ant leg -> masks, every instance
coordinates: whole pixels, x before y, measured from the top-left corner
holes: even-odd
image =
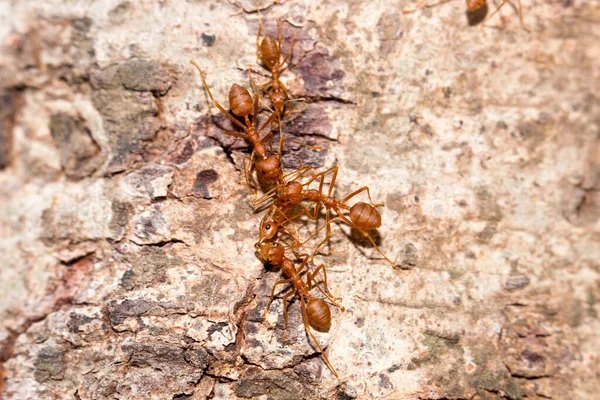
[[[280,87],[281,85],[282,90],[286,96],[287,98],[291,100],[292,98],[287,89],[283,83],[284,82],[279,81]]]
[[[278,49],[281,55],[282,46],[282,42],[281,27],[281,17],[278,17],[277,22],[278,40]]]
[[[259,142],[267,144],[269,147],[269,151],[272,152],[272,146],[273,136],[274,136],[272,132],[268,132],[261,138],[259,138]]]
[[[522,16],[522,10],[521,1],[517,0],[518,2],[518,10],[520,22],[522,28],[529,32],[529,28],[525,25]],[[501,4],[497,7],[495,11],[482,22],[482,26],[484,24],[490,19],[507,3],[508,3],[508,0],[502,0]]]
[[[341,202],[341,203],[345,203],[351,198],[364,191],[366,191],[371,205],[376,206],[384,206],[384,204],[383,203],[379,203],[375,204],[371,198],[370,193],[368,186],[366,186],[359,189],[345,197]]]
[[[282,18],[278,17],[277,22],[277,32],[278,38],[277,47],[278,45],[279,58],[281,57],[282,45],[281,25],[281,19]]]
[[[282,180],[287,183],[298,179],[302,177],[308,172],[314,168],[307,166],[301,166],[300,168],[287,174],[282,177]]]
[[[258,49],[260,49],[260,38],[262,31],[263,27],[262,26],[262,22],[260,14],[258,10],[258,6],[257,4],[258,22],[258,28],[256,40],[257,56],[259,58]]]
[[[256,188],[258,187],[258,183],[256,182],[252,176],[252,168],[254,164],[254,150],[250,158],[246,156],[243,158],[244,162],[244,169],[246,181],[246,183],[248,187],[252,194],[256,196],[257,193]],[[247,161],[249,161],[248,167],[247,165]],[[249,184],[252,183],[252,185]]]
[[[250,70],[248,70],[248,74],[251,82],[251,85],[254,91],[253,113],[250,122],[251,120],[251,125],[254,125],[257,119],[258,115],[259,94],[255,83],[253,78],[252,78]]]
[[[332,235],[331,230],[331,223],[329,213],[329,209],[327,209],[326,212],[326,220],[325,225],[327,228],[327,232],[325,237],[319,244],[313,252],[311,256],[311,264],[313,261],[315,256],[323,245],[330,239]]]
[[[337,166],[331,169],[333,169],[333,174],[329,186],[328,195],[330,198],[335,184],[335,183],[339,169]]]
[[[301,242],[300,241],[298,232],[296,228],[295,223],[293,226],[294,232],[290,231],[287,227],[283,227],[281,231],[283,233],[291,237],[295,244],[289,247],[293,248],[297,248],[301,246]],[[292,219],[296,217],[302,214],[297,214],[296,216],[292,217]],[[291,224],[291,220],[287,220],[290,222]]]
[[[272,291],[271,296],[268,302],[265,310],[263,314],[263,319],[265,319],[271,303],[275,297],[275,293],[277,286],[290,283],[293,279],[287,279],[285,280],[280,280],[274,283],[274,285]]]
[[[309,259],[309,255],[307,254],[303,255],[299,255],[301,256],[305,257],[304,258],[300,266],[296,271],[299,276],[306,267],[307,269],[307,264]]]
[[[281,67],[289,60],[292,55],[294,46],[296,41],[297,35],[294,35],[290,47],[290,51],[288,54],[279,65]],[[282,47],[281,26],[280,19],[278,19],[278,39],[279,53],[281,56],[282,52]],[[287,67],[285,68],[280,68],[280,72],[283,72]]]
[[[313,334],[311,330],[310,325],[308,321],[308,316],[307,314],[305,300],[303,295],[300,295],[301,305],[301,309],[303,317],[303,320],[306,330],[312,339],[315,345],[320,352],[323,359],[332,372],[336,377],[339,383],[343,386],[343,384],[340,379],[340,378],[332,364],[330,362],[316,338]]]
[[[282,156],[282,152],[283,148],[284,138],[282,130],[281,116],[279,115],[278,114],[279,133],[280,136],[279,141],[279,145],[277,155],[278,159],[281,161]]]
[[[297,39],[297,36],[295,35],[292,40],[290,47],[290,51],[288,54],[280,64],[280,66],[283,68],[280,68],[280,72],[282,72],[289,68],[289,66],[283,67],[287,61],[291,58],[293,51],[294,46]]]
[[[388,258],[376,244],[367,231],[366,231],[359,227],[341,213],[339,209],[336,208],[335,210],[339,217],[341,219],[347,224],[358,231],[360,233],[367,238],[374,247],[393,267],[397,265],[397,260],[393,262]]]
[[[314,233],[307,238],[306,240],[301,243],[301,246],[305,245],[307,243],[319,234],[322,230],[326,228],[327,226],[328,225],[324,224]],[[339,216],[330,219],[330,224],[341,219]],[[309,212],[308,210],[305,212]]]
[[[502,0],[502,2],[494,11],[482,22],[482,26],[483,25],[495,15],[507,2],[507,0]]]
[[[263,131],[266,127],[272,123],[275,117],[279,116],[279,112],[278,111],[274,111],[271,115],[263,124],[258,130],[257,133],[259,133]]]
[[[288,298],[296,293],[297,291],[295,288],[294,290],[290,292],[283,296],[283,310],[285,325],[284,333],[284,337],[283,339],[284,343],[287,343],[288,339],[287,335],[288,329],[288,321],[287,302]]]
[[[307,144],[295,139],[287,139],[289,142],[294,143],[307,148],[314,151],[320,151],[324,149],[321,146],[317,145],[311,145]]]
[[[269,81],[264,84],[260,85],[259,87],[263,92],[268,93],[267,87],[272,86],[272,81]]]
[[[291,248],[300,247],[300,242],[298,234],[294,224],[294,232],[292,232],[283,226],[293,222],[291,221],[304,213],[299,213],[291,217],[289,217],[280,209],[276,207],[276,212],[280,214],[283,218],[281,221],[277,220],[274,215],[273,218],[279,226],[281,232],[286,234],[292,238],[295,244],[296,245]]]
[[[222,133],[228,135],[233,136],[239,138],[248,139],[248,135],[247,134],[243,134],[238,132],[228,131],[223,130]]]
[[[338,307],[342,308],[334,302],[341,301],[341,298],[336,297],[331,294],[328,287],[326,269],[324,264],[320,264],[310,276],[310,279],[315,282],[315,286],[330,300]],[[325,293],[316,282],[315,278],[319,271],[323,271],[323,285]]]
[[[276,197],[276,187],[275,187],[271,189],[261,197],[253,201],[253,205],[255,209],[258,208],[262,207],[262,204]],[[271,205],[274,206],[275,204]]]
[[[291,237],[294,242],[295,243],[291,245],[287,248],[296,248],[300,247],[300,241],[297,231],[293,232],[292,232],[286,228],[282,228],[281,231],[281,233],[285,234],[290,237]]]
[[[334,166],[324,171],[312,175],[314,176],[307,182],[303,185],[307,186],[309,185],[319,177],[321,177],[321,181],[324,179],[325,175],[332,171],[336,170],[335,176],[336,174],[337,176],[337,169],[340,167],[336,166]],[[319,186],[322,187],[322,185]],[[320,192],[322,191],[320,190],[319,190]]]
[[[318,221],[318,218],[320,210],[320,206],[321,202],[319,201],[315,203],[314,207],[314,212],[311,212],[307,207],[300,204],[299,205],[302,209],[304,214],[310,219],[314,221]]]
[[[198,70],[201,76],[202,81],[205,88],[208,93],[210,98],[215,106],[230,119],[230,120],[243,129],[247,128],[242,124],[234,117],[228,112],[214,99],[206,82],[203,72],[199,66],[194,60],[190,60],[190,63],[195,66]]]

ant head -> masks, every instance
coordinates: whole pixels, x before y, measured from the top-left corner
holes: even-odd
[[[264,240],[269,240],[273,238],[278,232],[279,226],[275,221],[271,220],[268,220],[261,224],[259,236],[261,241]]]
[[[276,40],[268,35],[263,38],[263,39],[260,45],[260,52],[262,56],[262,59],[265,64],[265,66],[271,69],[276,65],[279,60],[280,55],[280,51]]]
[[[261,259],[265,262],[272,265],[277,265],[281,264],[284,258],[285,249],[279,243],[275,242],[269,242],[265,243],[261,242],[258,244],[258,251]]]
[[[281,170],[279,157],[272,155],[267,157],[256,162],[256,168],[261,175],[267,182],[272,183],[276,183],[282,172]]]
[[[233,84],[230,89],[229,94],[229,102],[231,109],[235,115],[240,117],[244,117],[252,113],[253,109],[253,100],[251,96],[247,90],[243,87],[237,84]]]

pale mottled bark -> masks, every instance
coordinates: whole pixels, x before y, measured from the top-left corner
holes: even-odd
[[[337,253],[319,258],[327,265],[331,290],[342,297],[346,312],[335,310],[331,331],[317,335],[346,385],[346,392],[335,392],[336,381],[307,339],[297,301],[290,304],[290,343],[283,344],[282,301],[275,301],[265,322],[261,316],[279,272],[265,269],[254,254],[258,220],[240,168],[249,144],[220,134],[230,124],[210,103],[189,60],[194,57],[205,70],[214,95],[224,103],[231,82],[248,85],[247,65],[264,74],[255,59],[256,8],[251,1],[0,1],[0,79],[0,392],[6,399],[263,398],[396,398],[400,399],[595,398],[599,383],[600,181],[599,107],[600,13],[597,2],[523,0],[524,17],[532,32],[520,29],[516,12],[508,6],[483,29],[470,25],[463,1],[455,1],[404,16],[401,11],[410,2],[308,1],[261,2],[267,32],[274,34],[276,17],[283,17],[284,51],[297,34],[293,67],[281,77],[292,94],[306,101],[296,103],[284,128],[287,135],[323,148],[317,151],[288,142],[283,165],[341,166],[336,189],[340,195],[369,184],[375,201],[384,201],[383,224],[376,234],[382,249],[400,264],[395,270],[381,260],[374,250],[344,226],[335,227],[331,246]]]

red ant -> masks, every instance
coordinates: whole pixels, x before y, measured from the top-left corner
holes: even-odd
[[[312,259],[317,252],[331,238],[331,223],[337,220],[341,220],[365,236],[376,249],[391,265],[395,266],[396,262],[391,261],[379,248],[367,231],[381,226],[381,216],[375,207],[384,204],[374,204],[371,198],[369,188],[365,186],[351,193],[341,200],[337,200],[331,196],[339,168],[336,166],[315,175],[303,185],[296,180],[278,183],[276,187],[255,202],[256,205],[275,197],[272,207],[280,207],[284,210],[293,205],[298,204],[303,200],[307,200],[315,204],[313,213],[305,207],[301,206],[308,217],[314,220],[318,219],[321,203],[326,209],[326,223],[307,239],[303,244],[315,237],[323,228],[327,229],[326,237],[319,244],[313,252]],[[367,192],[370,203],[359,202],[350,207],[346,202],[363,191]],[[323,195],[324,176],[332,171],[333,174],[327,194]],[[274,236],[272,232],[277,230],[281,225],[277,220],[270,220],[269,224],[271,227],[269,235]],[[319,190],[314,189],[304,190],[307,186],[320,177]],[[330,219],[330,211],[336,212],[337,217]],[[342,210],[349,210],[349,216],[344,215]]]
[[[285,63],[289,60],[292,55],[296,37],[293,38],[288,55],[281,61],[282,52],[281,22],[278,18],[278,39],[277,41],[269,35],[265,35],[261,43],[260,38],[263,29],[261,21],[259,17],[259,26],[256,41],[257,51],[256,53],[257,57],[272,74],[272,79],[259,87],[267,93],[273,105],[274,109],[278,112],[280,117],[283,116],[286,98],[292,99],[284,84],[279,79],[280,73],[289,67],[284,67]],[[272,91],[265,91],[270,86]]]
[[[449,0],[443,0],[436,3],[430,5],[426,5],[426,0],[420,0],[415,7],[411,9],[407,8],[403,9],[403,13],[407,14],[423,8],[430,8],[451,1]],[[479,9],[484,6],[487,2],[487,0],[466,0],[467,12],[473,12]],[[529,31],[523,20],[522,15],[522,10],[521,1],[517,0],[518,4],[518,12],[521,25],[525,30]],[[492,18],[504,5],[510,1],[507,0],[502,0],[501,4],[496,8],[494,12],[485,19],[484,23],[488,20]]]
[[[249,188],[254,191],[250,185],[250,179],[255,187],[258,186],[251,176],[251,172],[255,154],[262,160],[266,159],[268,154],[266,144],[267,140],[272,141],[273,135],[271,131],[260,138],[260,134],[274,119],[278,115],[277,111],[273,112],[258,130],[256,126],[258,111],[258,103],[259,99],[258,92],[255,87],[255,92],[254,101],[248,91],[240,85],[234,84],[231,87],[229,93],[229,103],[232,111],[236,116],[244,118],[245,125],[241,123],[226,110],[214,99],[206,82],[204,74],[200,67],[193,60],[189,62],[198,69],[205,88],[214,105],[235,124],[244,130],[245,133],[234,132],[230,131],[222,131],[223,134],[245,139],[252,143],[253,147],[252,153],[250,157],[244,157],[244,168],[246,176],[246,182]],[[250,164],[246,167],[246,161]]]
[[[319,265],[313,273],[308,272],[305,284],[301,278],[310,256],[305,255],[298,269],[295,268],[293,261],[286,257],[284,247],[275,241],[266,243],[256,243],[255,247],[264,262],[274,265],[280,265],[283,273],[287,278],[274,283],[271,295],[263,315],[265,319],[274,297],[277,286],[291,284],[293,289],[283,296],[283,309],[285,325],[284,342],[287,342],[288,319],[287,306],[287,299],[297,293],[300,299],[300,304],[305,328],[320,352],[325,362],[341,384],[339,376],[312,332],[310,327],[322,332],[328,331],[331,326],[331,312],[328,304],[324,299],[312,297],[309,293],[314,285],[332,304],[344,310],[336,301],[340,300],[332,295],[328,289],[325,265]],[[316,283],[315,278],[319,271],[323,271],[323,284],[324,290]]]

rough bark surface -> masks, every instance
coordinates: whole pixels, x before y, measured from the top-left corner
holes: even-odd
[[[346,385],[344,392],[307,339],[297,301],[290,303],[290,342],[283,344],[282,300],[276,300],[265,321],[262,316],[272,285],[281,275],[264,267],[253,254],[260,215],[254,213],[241,166],[249,144],[220,134],[230,123],[212,106],[189,60],[193,58],[204,68],[215,97],[225,105],[228,87],[236,81],[248,87],[247,65],[253,66],[258,81],[265,81],[266,71],[256,64],[257,13],[252,1],[0,1],[0,395],[7,399],[395,398],[399,399],[598,398],[600,344],[600,10],[597,0],[522,0],[525,22],[532,32],[521,30],[516,10],[508,5],[481,30],[481,17],[494,11],[493,1],[477,15],[470,15],[460,0],[404,15],[408,1],[284,1],[259,3],[268,34],[275,35],[277,17],[281,15],[285,52],[294,34],[297,38],[292,67],[281,78],[297,101],[284,128],[287,135],[323,148],[318,151],[287,142],[284,166],[341,167],[336,188],[340,195],[368,184],[374,199],[385,203],[377,239],[382,249],[400,264],[394,270],[346,226],[335,226],[330,254],[318,258],[327,265],[330,290],[344,298],[345,313],[334,308],[331,330],[317,335]]]

